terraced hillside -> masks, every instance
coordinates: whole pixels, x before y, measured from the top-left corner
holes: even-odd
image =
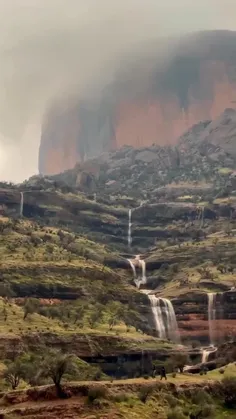
[[[167,371],[174,374],[188,364],[194,372],[204,371],[203,367],[211,370],[236,360],[234,345],[236,333],[236,280],[235,269],[236,231],[235,156],[221,144],[210,141],[212,132],[208,124],[201,124],[182,137],[178,147],[173,149],[152,147],[140,150],[125,147],[117,152],[110,153],[105,164],[103,159],[76,166],[74,170],[49,178],[36,176],[20,185],[0,184],[0,357],[4,371],[16,358],[25,369],[25,352],[38,368],[48,348],[81,358],[86,364],[86,379],[101,380],[154,375],[164,364]],[[24,373],[21,386],[32,385],[28,375]],[[204,348],[210,344],[215,345],[209,354],[204,359]],[[2,381],[3,389],[10,387],[6,377]],[[47,385],[50,381],[48,377],[36,383]],[[225,343],[231,345],[225,352],[220,346]],[[193,134],[200,140],[192,145]],[[78,374],[67,378],[77,380]],[[160,404],[165,419],[166,411]],[[219,405],[217,412],[223,411]]]

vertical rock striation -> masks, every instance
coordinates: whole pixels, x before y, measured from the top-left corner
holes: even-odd
[[[82,161],[98,155],[102,152],[120,148],[124,145],[131,145],[135,147],[148,146],[154,143],[161,145],[175,143],[180,135],[193,125],[203,120],[215,119],[227,108],[234,108],[236,104],[236,32],[220,31],[212,31],[190,36],[178,43],[175,50],[169,58],[164,70],[160,71],[155,63],[155,57],[152,71],[147,76],[139,79],[143,80],[142,89],[137,82],[135,94],[135,86],[129,89],[129,83],[122,84],[122,80],[117,79],[113,86],[100,99],[95,105],[91,100],[85,104],[78,99],[76,104],[55,104],[46,115],[42,128],[42,133],[39,157],[39,171],[43,174],[53,174],[73,167],[77,161]],[[127,73],[132,80],[132,69],[127,69]],[[138,73],[139,69],[138,61],[135,66]]]

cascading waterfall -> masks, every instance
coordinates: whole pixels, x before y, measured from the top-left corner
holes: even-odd
[[[133,271],[134,279],[137,277],[136,270],[136,268],[133,262],[131,261],[133,260],[127,259],[130,264],[132,271]]]
[[[213,347],[210,348],[202,349],[202,358],[201,362],[204,363],[208,362],[210,354],[216,352],[217,350],[217,348]]]
[[[140,259],[139,262],[140,267],[141,265],[142,273],[142,277],[140,282],[140,286],[141,284],[143,285],[147,283],[146,270],[146,263],[145,261]]]
[[[143,290],[141,291],[147,295],[149,299],[154,321],[156,331],[157,331],[159,338],[166,339],[168,338],[176,343],[180,343],[180,337],[176,318],[174,309],[172,304],[170,300],[163,298],[157,298],[155,295],[149,294],[150,290]],[[134,280],[137,287],[140,288],[140,285],[144,285],[147,283],[146,270],[146,264],[145,260],[140,259],[140,255],[136,255],[134,259],[127,259],[130,265],[133,272]],[[128,242],[131,243],[131,210],[129,210],[129,221]],[[136,269],[137,263],[142,271],[141,279],[137,278],[137,274]]]
[[[202,352],[202,359],[201,361],[202,363],[206,363],[208,360],[210,352],[206,349],[203,349]]]
[[[131,232],[132,224],[132,211],[133,210],[129,209],[128,216],[128,246],[130,247],[132,243],[132,230]]]
[[[22,192],[20,192],[20,217],[24,216],[23,215],[24,201],[24,193]]]
[[[180,343],[180,337],[178,327],[174,310],[173,306],[170,300],[162,298],[158,298],[153,295],[148,294],[148,297],[150,301],[152,311],[155,325],[159,338],[167,339],[168,338],[177,343]]]
[[[163,319],[162,313],[160,305],[160,299],[156,297],[154,296],[156,295],[150,295],[149,293],[148,297],[150,301],[151,308],[153,315],[155,326],[159,338],[161,338],[165,339],[166,337],[166,332],[164,324]]]
[[[210,345],[213,346],[214,346],[214,328],[216,317],[216,293],[208,293],[208,321],[209,333],[209,337]]]
[[[214,337],[216,314],[216,298],[217,294],[215,293],[209,293],[207,294],[208,302],[208,321],[209,335],[210,347],[206,348],[202,348],[202,358],[201,362],[204,363],[208,362],[210,354],[215,352],[217,349],[215,346],[215,341]]]
[[[143,285],[147,283],[146,270],[146,263],[145,261],[140,259],[140,255],[136,255],[134,261],[138,261],[136,262],[141,269],[142,270],[142,274],[141,279],[139,278],[137,278],[136,266],[132,259],[127,259],[130,265],[133,272],[134,279],[135,285],[138,287],[136,288],[140,288],[140,285]]]
[[[170,300],[166,299],[160,299],[163,301],[164,305],[164,310],[166,314],[167,322],[167,330],[168,336],[171,340],[176,342],[180,342],[180,336],[178,326],[174,309],[172,304]]]

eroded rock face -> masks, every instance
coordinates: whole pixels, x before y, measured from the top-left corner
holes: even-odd
[[[209,337],[208,306],[207,293],[198,292],[190,292],[172,301],[175,311],[182,341],[198,341],[205,345],[210,344]],[[236,312],[235,307],[236,295],[236,291],[227,291],[229,292],[217,293],[216,300],[216,317],[214,321],[212,321],[211,328],[212,337],[216,346],[235,336],[236,332]]]
[[[78,102],[66,108],[55,106],[48,112],[43,125],[39,161],[39,171],[44,174],[53,174],[73,167],[79,161],[99,155],[103,151],[119,148],[126,144],[136,147],[150,146],[154,143],[161,145],[168,144],[175,144],[179,136],[194,124],[204,120],[211,120],[217,118],[225,108],[234,108],[236,103],[236,73],[235,69],[236,61],[236,32],[214,31],[213,32],[201,33],[181,41],[177,46],[163,71],[156,70],[155,65],[143,83],[145,87],[137,85],[135,94],[133,84],[131,92],[126,84],[123,90],[118,79],[110,95],[114,99],[110,103],[107,97],[102,97],[99,103],[95,105],[87,104],[82,106],[78,97]],[[135,68],[139,71],[138,62]],[[142,94],[136,94],[141,90]]]

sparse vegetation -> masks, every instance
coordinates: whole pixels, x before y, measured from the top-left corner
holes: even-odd
[[[221,363],[217,360],[215,370],[192,375],[183,372],[186,365],[198,363],[202,341],[206,342],[208,330],[207,319],[207,292],[222,292],[222,298],[225,316],[233,319],[235,277],[236,226],[234,210],[236,199],[228,182],[233,169],[220,170],[218,163],[207,158],[202,162],[202,154],[188,152],[185,163],[169,168],[169,149],[165,151],[158,164],[145,166],[138,162],[130,181],[136,180],[138,185],[135,191],[125,184],[130,168],[122,169],[119,175],[119,181],[131,195],[107,193],[107,174],[104,168],[96,179],[97,202],[79,191],[75,186],[66,185],[58,178],[46,187],[40,180],[40,193],[25,185],[26,190],[31,194],[22,219],[17,217],[19,192],[16,186],[3,184],[4,195],[9,187],[18,194],[16,198],[7,197],[0,220],[0,331],[7,344],[0,352],[3,367],[0,371],[0,387],[5,390],[29,387],[33,394],[35,386],[53,383],[60,398],[72,395],[66,386],[69,381],[87,381],[78,397],[83,418],[95,414],[108,415],[111,410],[121,418],[141,417],[148,419],[156,416],[171,419],[211,419],[229,418],[236,405],[234,384],[234,366],[226,367],[227,362],[235,361],[233,351],[222,356]],[[172,343],[151,337],[154,333],[148,297],[135,287],[130,266],[126,266],[127,238],[128,208],[137,208],[132,214],[133,254],[145,253],[148,280],[146,286],[160,296],[173,299],[181,331],[182,343],[188,343],[191,361],[186,353]],[[204,380],[219,381],[215,395],[209,385],[209,394],[202,388],[188,390],[188,384],[202,384]],[[158,368],[165,365],[168,380],[159,386]],[[220,334],[220,339],[233,344],[233,338],[227,330],[227,335]],[[89,363],[77,358],[79,350]],[[141,269],[136,265],[137,277],[142,275]],[[139,205],[144,198],[148,204]],[[73,173],[65,173],[68,180]],[[164,312],[164,323],[169,316]],[[115,387],[117,379],[121,388]],[[184,384],[180,393],[178,386]],[[163,160],[166,166],[160,169]],[[97,383],[106,380],[103,386]]]

